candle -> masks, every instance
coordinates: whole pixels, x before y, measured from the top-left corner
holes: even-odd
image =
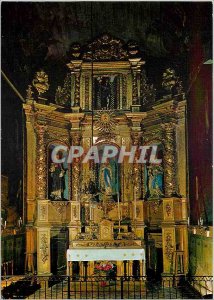
[[[134,219],[136,219],[136,191],[134,188]]]
[[[194,226],[193,230],[193,234],[196,234],[196,228]]]
[[[89,203],[90,207],[90,222],[92,219],[92,207],[91,202]]]
[[[188,227],[190,224],[190,218],[188,216],[187,221]]]
[[[119,228],[119,234],[120,232],[120,206],[119,197],[119,193],[117,194],[118,206],[118,214]]]
[[[6,229],[6,223],[7,223],[5,219],[4,226]]]
[[[119,193],[117,194],[118,206],[118,220],[120,220],[120,206],[119,197]]]
[[[3,218],[1,218],[1,224],[3,227]]]

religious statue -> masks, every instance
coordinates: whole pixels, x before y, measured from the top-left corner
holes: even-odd
[[[89,181],[88,188],[89,195],[90,194],[95,194],[96,190],[96,187],[94,181],[93,182],[91,178]]]
[[[101,191],[103,191],[107,194],[109,195],[112,194],[112,171],[110,167],[106,164],[100,168],[100,187]]]
[[[42,70],[37,72],[36,71],[36,75],[35,79],[33,79],[32,83],[34,87],[35,87],[39,94],[39,96],[43,93],[45,93],[49,88],[48,79],[48,75]]]
[[[147,169],[148,183],[147,190],[149,198],[157,198],[163,196],[163,169],[161,165],[158,165],[154,166],[149,166]]]
[[[110,109],[111,90],[110,82],[108,77],[104,77],[103,79],[102,77],[98,79],[100,84],[100,93],[101,103],[101,107],[106,109]]]
[[[52,180],[51,191],[50,197],[54,200],[61,200],[63,199],[64,183],[65,170],[63,169],[62,164],[55,163],[51,163],[50,169],[49,169],[51,176]]]

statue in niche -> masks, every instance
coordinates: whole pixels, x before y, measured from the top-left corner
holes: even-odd
[[[106,164],[104,165],[102,165],[100,169],[100,177],[99,175],[100,181],[100,188],[102,192],[103,190],[105,194],[111,195],[112,193],[112,171],[111,167]]]
[[[63,167],[63,164],[59,163],[51,163],[49,171],[52,179],[51,189],[50,192],[50,196],[52,200],[62,200],[64,197],[65,185],[64,183],[65,179],[66,171]],[[57,156],[58,159],[60,159],[59,154]]]
[[[99,185],[98,187],[101,193],[105,194],[106,195],[112,195],[112,196],[116,195],[119,191],[120,187],[119,186],[119,167],[116,160],[114,159],[110,159],[109,161],[105,163],[98,166],[97,178],[99,178],[98,183],[99,181]]]
[[[149,198],[158,198],[162,196],[163,196],[163,167],[160,165],[153,165],[147,167],[147,194]]]
[[[100,76],[95,78],[95,99],[96,109],[102,109],[106,110],[115,109],[116,107],[117,99],[116,101],[117,95],[117,76],[113,75],[109,76]]]

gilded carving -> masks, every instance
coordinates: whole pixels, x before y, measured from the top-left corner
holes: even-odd
[[[78,158],[77,158],[73,160],[72,165],[72,200],[76,200],[74,201],[80,200],[78,199],[79,193],[79,189],[80,171],[80,163]],[[82,138],[80,133],[79,132],[75,132],[71,134],[72,141],[72,145],[73,145],[77,146],[80,145],[81,138]]]
[[[107,61],[118,60],[123,60],[128,59],[128,54],[127,50],[125,50],[123,41],[122,40],[113,38],[113,37],[107,34],[105,34],[88,45],[86,51],[83,55],[83,59],[91,61],[92,59],[92,51],[93,53],[93,60],[96,61],[109,60]]]
[[[32,100],[33,100],[33,94],[34,92],[32,90],[32,86],[30,85],[28,85],[28,87],[26,91],[27,95],[26,96],[27,101]]]
[[[141,73],[140,78],[141,76],[140,81],[141,79],[140,86],[141,103],[143,107],[143,108],[149,106],[153,105],[155,102],[156,94],[156,90],[152,84],[151,85],[148,83],[148,79],[147,79],[145,71],[143,70]]]
[[[159,200],[155,201],[152,201],[150,205],[150,206],[152,210],[153,214],[157,214],[158,211],[160,207],[161,203],[161,201]]]
[[[127,109],[127,75],[123,75],[122,78],[122,107],[123,109]]]
[[[37,72],[36,71],[35,79],[33,79],[32,83],[34,87],[35,87],[39,94],[39,96],[44,93],[49,89],[48,79],[48,75],[42,70]]]
[[[163,157],[164,167],[164,178],[165,196],[169,197],[176,194],[176,163],[175,142],[175,134],[174,130],[175,124],[173,123],[166,123],[165,125],[164,123],[165,135],[165,139],[163,140],[164,146],[164,153]]]
[[[115,134],[112,132],[115,128],[116,124],[116,122],[113,117],[113,112],[111,111],[98,111],[97,113],[97,117],[98,117],[94,124],[95,127],[98,131],[98,137],[97,141],[104,138],[107,139],[113,139],[115,138]]]
[[[183,89],[182,82],[178,76],[177,77],[174,69],[168,68],[168,70],[167,68],[163,74],[162,85],[162,87],[167,91],[165,92],[176,94],[181,94],[183,93]]]
[[[47,206],[45,205],[40,205],[40,220],[45,220],[46,218],[47,210]]]
[[[48,259],[48,239],[46,234],[42,234],[41,237],[40,241],[40,245],[41,259],[44,264]]]
[[[167,203],[165,208],[166,210],[167,216],[170,216],[172,212],[172,208],[170,204],[168,203]]]
[[[56,91],[55,98],[55,103],[59,105],[68,105],[70,101],[71,93],[71,74],[69,73],[68,72],[65,78],[63,88],[60,86],[58,86]]]
[[[38,199],[46,199],[47,193],[47,178],[46,171],[47,173],[47,168],[46,164],[47,156],[45,145],[45,134],[47,127],[45,124],[37,124],[36,128],[37,138],[37,156],[36,173],[37,191],[37,195]]]
[[[51,201],[51,205],[55,208],[58,214],[60,215],[65,212],[66,208],[66,207],[68,204],[68,202],[64,201]]]
[[[80,72],[79,70],[74,72],[75,78],[75,91],[74,102],[74,106],[79,106],[80,104]]]
[[[138,95],[137,80],[137,74],[135,70],[133,70],[132,75],[132,103],[135,104],[139,104],[138,101]]]
[[[133,165],[133,185],[135,189],[134,193],[136,193],[136,197],[140,198],[141,196],[141,187],[140,189],[141,183],[141,169],[140,171],[141,165],[135,162]],[[132,145],[137,146],[139,146],[140,145],[142,133],[140,132],[134,132],[134,130],[131,134],[132,141]]]
[[[89,77],[87,74],[85,77],[85,109],[88,110],[89,108]]]
[[[165,253],[168,260],[171,261],[172,259],[172,257],[174,249],[172,242],[173,243],[172,239],[172,235],[171,233],[167,233],[166,235],[165,246]]]

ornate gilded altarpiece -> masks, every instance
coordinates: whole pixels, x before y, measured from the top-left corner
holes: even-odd
[[[68,71],[63,85],[57,88],[55,99],[51,99],[47,96],[50,83],[47,74],[43,71],[38,71],[32,83],[27,90],[26,103],[23,104],[26,118],[26,155],[27,159],[26,178],[26,199],[27,221],[26,248],[26,269],[31,272],[35,263],[38,274],[51,274],[51,261],[56,258],[51,257],[50,240],[53,231],[68,230],[68,248],[143,248],[146,252],[146,267],[155,269],[157,265],[151,254],[157,249],[162,249],[163,267],[163,275],[173,274],[173,258],[177,250],[184,252],[184,274],[188,268],[186,177],[187,179],[186,152],[186,102],[181,83],[173,70],[167,69],[163,76],[162,88],[164,92],[163,99],[156,99],[156,92],[152,84],[148,82],[144,66],[145,64],[137,45],[133,43],[125,43],[108,35],[104,35],[82,48],[78,43],[72,46],[70,54],[71,60],[67,63]],[[105,165],[81,164],[77,158],[71,165],[52,165],[50,155],[53,146],[62,145],[81,145],[86,152],[92,144],[98,145],[101,152],[104,144],[112,144],[119,148],[124,145],[128,150],[133,145],[158,145],[163,163],[158,166],[128,163],[128,157],[119,165],[112,159]],[[54,177],[62,177],[60,191],[54,190]],[[111,188],[105,188],[104,174],[110,174],[112,181]],[[118,210],[117,195],[119,195],[119,215]],[[141,275],[146,273],[140,269]],[[89,272],[93,271],[90,266]]]

